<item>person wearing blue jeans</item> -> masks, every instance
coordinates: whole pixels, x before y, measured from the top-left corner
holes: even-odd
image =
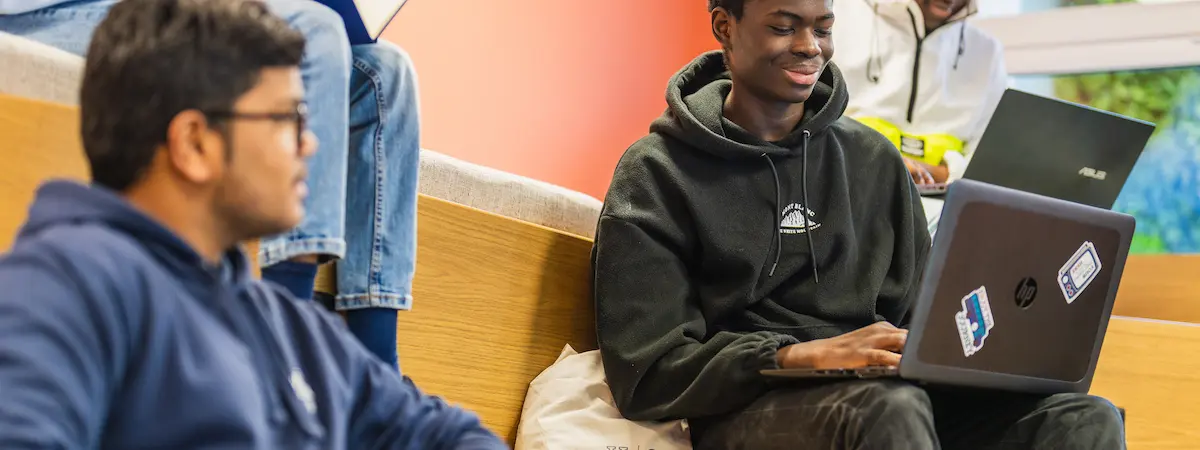
[[[370,351],[398,369],[396,342],[396,311],[412,307],[411,285],[415,267],[416,197],[419,158],[419,129],[417,79],[411,60],[401,49],[387,42],[350,46],[341,16],[315,0],[265,0],[270,9],[306,37],[307,44],[301,67],[311,127],[321,147],[310,162],[305,218],[300,225],[285,234],[262,239],[258,256],[264,278],[284,286],[298,298],[311,300],[318,263],[337,258],[337,293],[333,303],[336,310],[345,311],[349,328]],[[81,56],[86,55],[92,33],[117,0],[27,0],[19,2],[0,0],[0,31],[50,45]]]

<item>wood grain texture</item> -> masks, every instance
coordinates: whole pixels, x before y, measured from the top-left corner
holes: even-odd
[[[1090,394],[1104,397],[1126,410],[1126,429],[1129,448],[1135,450],[1193,450],[1200,447],[1200,358],[1200,325],[1114,317],[1110,322]]]
[[[479,413],[488,427],[512,443],[515,438],[518,421],[529,382],[555,361],[565,345],[570,344],[579,352],[595,349],[594,314],[590,291],[590,240],[421,195],[418,207],[418,262],[414,285],[414,309],[399,314],[398,343],[402,368],[421,388]]]
[[[414,285],[414,309],[398,313],[398,346],[402,370],[423,390],[478,413],[487,427],[513,444],[522,407],[529,383],[555,361],[566,344],[580,352],[595,349],[594,312],[590,290],[590,260],[591,240],[421,194],[418,198],[418,254]],[[333,265],[322,266],[317,282],[317,291],[336,292]]]
[[[4,95],[0,95],[0,251],[8,249],[11,245],[16,233],[25,220],[28,208],[39,184],[50,178],[61,177],[82,180],[90,179],[90,175],[80,140],[78,110],[74,108]]]
[[[1131,255],[1128,259],[1122,277],[1117,299],[1114,308],[1114,314],[1124,316],[1183,322],[1200,323],[1200,254],[1179,254],[1177,255]]]

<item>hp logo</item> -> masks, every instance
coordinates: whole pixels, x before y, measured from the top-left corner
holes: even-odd
[[[1024,309],[1029,307],[1035,298],[1037,293],[1037,283],[1032,277],[1026,277],[1021,280],[1015,290],[1015,299],[1018,306]]]

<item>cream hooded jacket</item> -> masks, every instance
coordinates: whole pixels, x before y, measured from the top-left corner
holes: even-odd
[[[916,0],[839,0],[834,2],[835,23],[833,36],[835,49],[833,59],[843,71],[851,99],[845,114],[852,117],[872,117],[885,120],[908,133],[919,134],[942,133],[956,137],[964,143],[963,153],[947,152],[945,158],[951,180],[960,178],[1008,82],[1001,42],[971,25],[966,19],[976,12],[975,0],[944,25],[926,35],[921,11]]]

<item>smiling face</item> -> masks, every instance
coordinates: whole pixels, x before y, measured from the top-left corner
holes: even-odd
[[[811,94],[821,73],[833,54],[832,29],[834,19],[830,0],[752,0],[745,3],[740,20],[722,8],[714,9],[712,15],[713,32],[723,46],[734,83],[764,100],[803,104]]]

